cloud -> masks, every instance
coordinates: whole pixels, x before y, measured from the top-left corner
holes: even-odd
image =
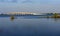
[[[11,2],[17,2],[17,0],[11,0]]]
[[[17,0],[0,0],[0,2],[17,2]]]
[[[33,1],[29,0],[26,0],[22,1],[22,3],[33,3]]]

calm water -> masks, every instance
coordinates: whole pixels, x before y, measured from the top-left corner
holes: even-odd
[[[58,19],[50,18],[37,18],[33,17],[35,18],[31,17],[17,17],[14,19],[10,19],[10,17],[0,17],[0,36],[60,36],[60,19],[56,18]]]

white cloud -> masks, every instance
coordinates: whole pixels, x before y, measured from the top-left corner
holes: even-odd
[[[22,3],[33,3],[33,1],[31,0],[23,0]]]

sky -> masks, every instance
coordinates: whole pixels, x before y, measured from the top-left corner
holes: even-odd
[[[30,12],[43,13],[53,13],[58,12],[59,14],[60,10],[60,0],[0,0],[0,11],[1,13],[12,12]]]

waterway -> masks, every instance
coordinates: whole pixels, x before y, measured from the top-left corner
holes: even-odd
[[[25,16],[27,17],[15,17],[15,19],[11,19],[10,17],[0,17],[0,36],[60,36],[60,19],[58,18],[53,19],[55,18],[41,18],[33,17],[29,17]]]

